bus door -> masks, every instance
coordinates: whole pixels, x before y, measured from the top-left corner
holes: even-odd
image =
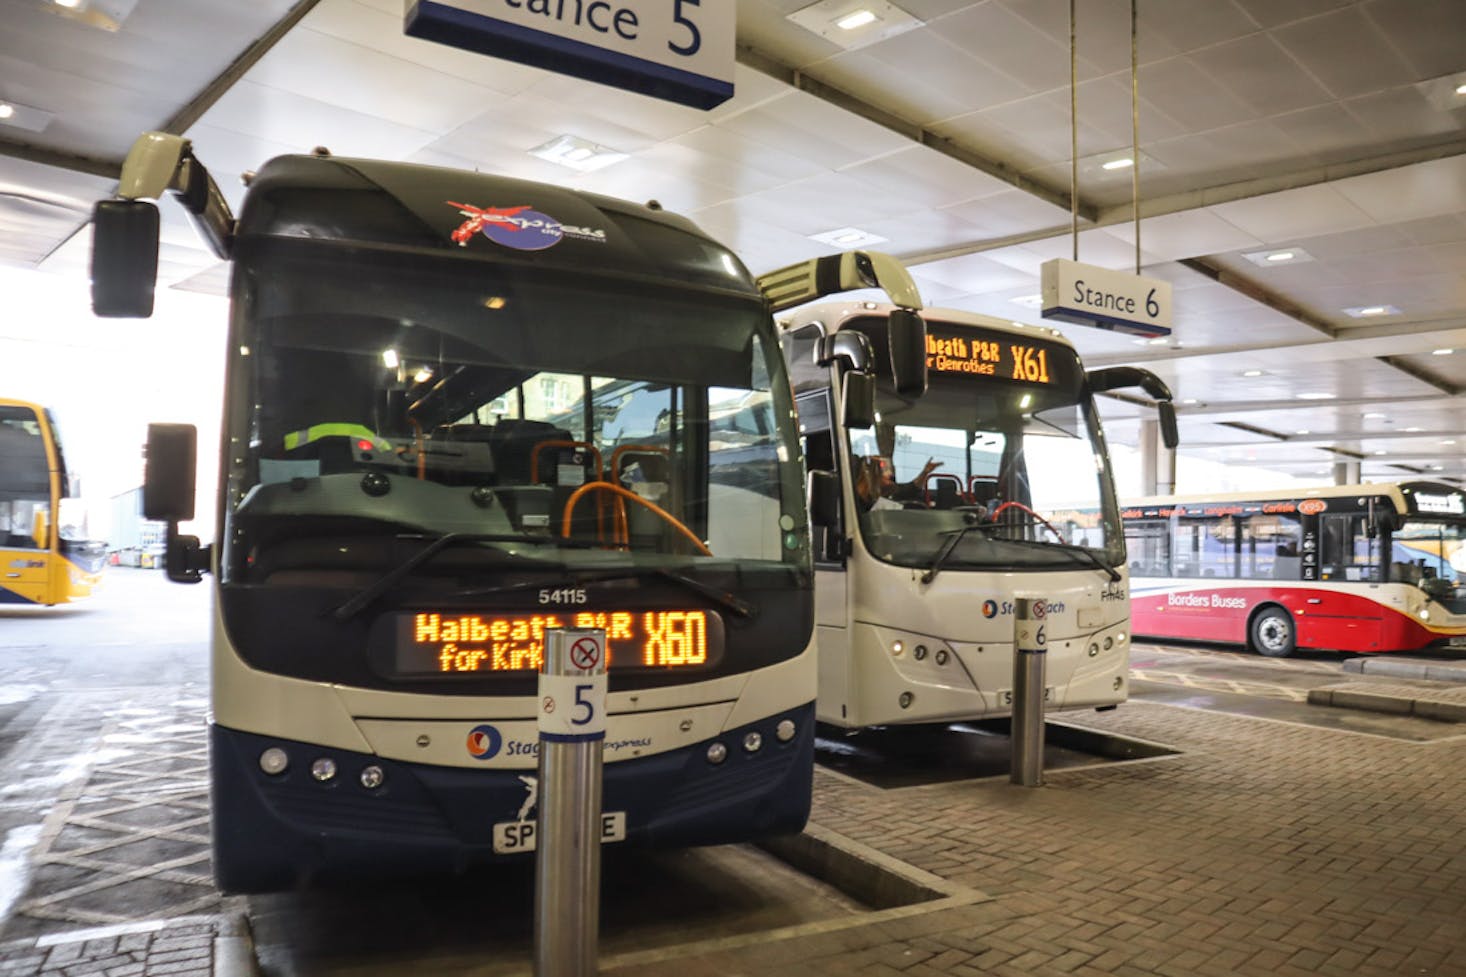
[[[814,528],[812,541],[815,573],[815,618],[819,668],[820,708],[834,708],[835,704],[848,702],[849,684],[849,618],[846,549],[853,513],[843,512],[839,526]],[[843,451],[838,451],[831,390],[826,387],[796,396],[796,402],[806,466],[809,471],[838,472],[849,467]],[[853,487],[848,472],[842,478],[842,497],[848,496]]]

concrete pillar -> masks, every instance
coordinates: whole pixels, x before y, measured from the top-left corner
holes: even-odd
[[[1333,463],[1333,480],[1335,485],[1358,484],[1361,479],[1360,464],[1359,460],[1348,460]]]

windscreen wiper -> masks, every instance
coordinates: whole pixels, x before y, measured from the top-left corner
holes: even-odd
[[[571,583],[578,584],[603,582],[621,579],[638,578],[655,575],[672,581],[705,597],[741,618],[753,617],[757,607],[729,592],[672,569],[661,567],[648,567],[634,569],[621,568],[571,574]],[[455,592],[453,597],[470,597],[504,593],[544,587],[542,580],[516,582]]]
[[[975,531],[989,531],[997,528],[998,524],[979,522],[975,522],[961,527],[946,531],[941,534],[948,537],[931,564],[923,574],[920,579],[923,584],[929,584],[934,580],[947,559],[962,539],[969,533]]]
[[[1064,542],[1045,543],[1041,541],[1040,545],[1057,548],[1064,552],[1084,556],[1098,569],[1107,574],[1111,582],[1118,582],[1122,576],[1111,566],[1106,563],[1090,548],[1075,544]]]
[[[522,534],[493,534],[447,533],[433,539],[431,543],[380,578],[374,583],[339,606],[331,613],[338,622],[346,622],[440,552],[457,545],[485,543],[528,543],[538,545],[551,545],[575,548],[590,548],[593,544],[563,537]],[[397,537],[402,540],[424,537]]]

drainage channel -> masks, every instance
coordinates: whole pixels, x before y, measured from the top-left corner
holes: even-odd
[[[817,762],[825,768],[883,790],[1008,776],[1011,766],[1010,724],[1006,718],[944,725],[878,727],[849,734],[824,727],[816,742]],[[1162,745],[1053,721],[1045,722],[1044,770],[1053,771],[1177,755],[1178,751]]]
[[[770,840],[762,846],[737,845],[669,852],[604,849],[599,970],[628,969],[737,947],[815,935],[985,901],[984,894],[940,879],[815,824],[801,835]],[[248,910],[258,968],[272,977],[304,977],[398,975],[410,969],[441,975],[472,974],[476,977],[528,974],[532,968],[533,871],[528,864],[460,880],[372,890],[328,891],[249,897]]]

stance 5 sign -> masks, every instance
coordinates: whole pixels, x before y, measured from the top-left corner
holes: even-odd
[[[735,0],[408,0],[405,24],[406,34],[704,109],[713,108],[733,95]]]

